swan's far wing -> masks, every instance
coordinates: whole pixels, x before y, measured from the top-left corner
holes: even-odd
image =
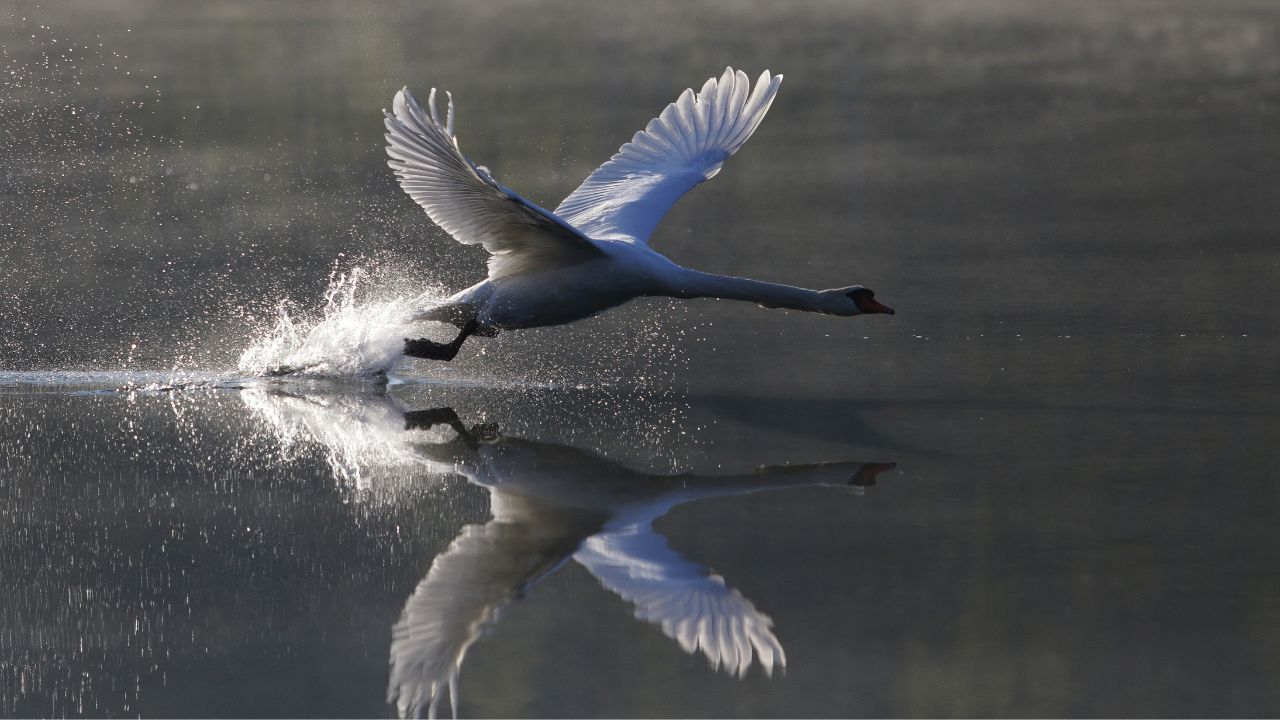
[[[701,651],[714,667],[740,677],[745,676],[755,658],[769,675],[775,666],[785,667],[786,659],[782,646],[772,631],[772,621],[736,590],[726,586],[723,578],[683,558],[669,547],[664,539],[646,527],[592,536],[574,555],[574,559],[585,567],[607,588],[633,604],[638,619],[658,625],[667,636],[677,641],[686,653]]]
[[[489,277],[500,277],[543,267],[575,264],[604,254],[571,225],[496,182],[485,169],[470,162],[460,151],[453,128],[454,114],[451,96],[445,122],[441,124],[435,101],[435,89],[431,91],[428,114],[405,88],[395,94],[392,112],[384,112],[389,163],[404,190],[425,210],[432,220],[462,244],[480,244],[493,255],[489,261]]]
[[[429,572],[419,584],[405,605],[401,619],[393,626],[390,653],[390,679],[387,701],[398,705],[401,717],[418,716],[430,706],[432,716],[445,687],[455,683],[463,656],[480,635],[483,628],[494,621],[500,608],[515,597],[517,586],[523,576],[523,568],[507,568],[502,550],[502,527],[491,524],[486,526],[467,526],[446,552],[436,557]]]
[[[743,72],[727,68],[720,78],[710,78],[696,95],[690,88],[619,150],[610,160],[594,171],[555,211],[558,216],[592,238],[615,238],[644,243],[673,204],[694,186],[714,176],[727,158],[741,148],[762,121],[775,96],[783,76],[763,72],[752,91],[750,80]]]
[[[485,628],[497,620],[501,608],[519,596],[525,587],[562,561],[566,554],[557,543],[558,535],[542,536],[522,524],[492,521],[482,526],[468,525],[446,551],[435,558],[430,569],[406,603],[401,618],[392,629],[388,702],[396,704],[401,716],[418,716],[426,709],[433,718],[445,687],[449,687],[455,718],[457,714],[456,684],[463,657]]]

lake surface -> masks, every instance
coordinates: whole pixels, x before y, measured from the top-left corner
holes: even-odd
[[[1280,11],[1268,3],[647,3],[642,5],[389,3],[375,9],[306,3],[187,5],[12,2],[0,11],[0,608],[0,714],[8,716],[393,716],[400,712],[471,716],[1266,716],[1280,714],[1280,445],[1280,246],[1275,233],[1280,178]],[[380,110],[401,85],[454,91],[462,149],[528,198],[551,207],[669,101],[727,65],[787,74],[767,121],[717,178],[685,197],[655,233],[653,247],[697,268],[816,287],[869,285],[897,316],[822,318],[725,302],[638,301],[577,325],[472,340],[453,364],[395,361],[387,380],[262,377],[262,366],[289,353],[320,354],[337,370],[362,369],[399,343],[401,310],[482,277],[484,253],[449,241],[398,189],[383,159]]]

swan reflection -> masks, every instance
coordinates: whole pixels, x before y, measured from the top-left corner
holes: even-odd
[[[498,618],[503,607],[570,560],[583,566],[604,587],[633,605],[635,618],[653,624],[688,653],[701,653],[713,667],[742,678],[757,663],[766,675],[786,666],[786,656],[769,616],[705,566],[679,555],[651,525],[677,505],[700,499],[807,486],[869,487],[890,464],[845,462],[763,467],[750,474],[718,476],[648,474],[636,471],[585,449],[504,436],[492,425],[467,426],[451,408],[397,412],[390,401],[379,398],[376,409],[332,401],[319,405],[284,396],[275,404],[261,394],[248,401],[273,423],[296,434],[301,427],[314,430],[311,438],[329,447],[330,461],[340,479],[359,476],[352,459],[373,456],[432,470],[447,468],[489,491],[492,519],[482,525],[469,525],[435,561],[413,592],[392,632],[388,697],[402,716],[435,714],[447,688],[453,715],[457,714],[459,671],[467,651]],[[315,414],[319,406],[341,415],[322,422]],[[358,450],[360,440],[374,441],[372,449]],[[395,449],[389,447],[396,432],[404,439]]]

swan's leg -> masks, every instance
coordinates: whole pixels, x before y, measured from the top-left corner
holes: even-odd
[[[472,318],[463,326],[458,336],[451,343],[440,343],[425,339],[413,339],[405,338],[404,353],[407,356],[426,359],[448,361],[453,359],[464,341],[478,329],[478,322]]]
[[[478,424],[468,429],[451,407],[409,411],[404,414],[405,429],[428,429],[437,424],[447,424],[473,449],[483,443],[496,442],[501,436],[498,426],[492,423]]]
[[[405,429],[428,429],[437,424],[447,424],[460,436],[465,436],[469,433],[454,409],[446,406],[446,407],[408,411],[404,413]]]
[[[438,424],[449,425],[458,436],[443,443],[422,443],[415,446],[417,452],[434,461],[444,463],[472,463],[475,458],[475,452],[481,444],[496,441],[501,436],[495,425],[477,425],[468,430],[451,406],[439,408],[409,411],[404,414],[405,430],[428,429]]]

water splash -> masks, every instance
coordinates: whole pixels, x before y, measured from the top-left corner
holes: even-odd
[[[433,461],[413,449],[416,442],[440,442],[453,432],[446,428],[406,429],[403,411],[392,399],[380,395],[353,393],[298,395],[270,389],[247,389],[239,395],[244,403],[265,426],[278,443],[281,461],[289,462],[300,454],[314,448],[321,448],[337,485],[361,493],[363,497],[395,498],[400,489],[431,482],[453,471],[453,466]]]
[[[312,319],[290,311],[286,302],[278,305],[276,323],[253,342],[240,356],[238,368],[242,373],[326,377],[370,377],[385,373],[403,358],[403,339],[415,333],[412,317],[424,307],[440,301],[442,293],[434,289],[415,296],[399,296],[381,300],[362,298],[368,275],[362,267],[357,267],[340,274],[335,268],[325,292],[322,311]]]

